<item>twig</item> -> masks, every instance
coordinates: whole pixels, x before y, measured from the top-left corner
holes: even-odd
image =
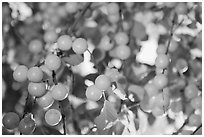
[[[202,128],[202,124],[199,124],[201,125],[197,127],[195,131],[192,131],[194,132],[190,134],[193,135],[201,128]]]
[[[32,108],[34,104],[32,104],[31,97],[29,93],[27,93],[26,102],[24,108],[24,112],[23,113],[22,120],[24,118],[26,114],[30,113],[32,110]],[[21,133],[20,131],[20,135],[24,135]]]
[[[139,103],[141,102],[136,102],[136,103],[128,107],[128,109],[131,109],[135,107],[139,107],[141,105]]]
[[[68,29],[68,34],[70,34],[70,36],[73,32],[73,31],[80,20],[85,13],[91,5],[91,2],[88,2],[84,7],[83,9],[77,18],[74,22],[72,26]]]
[[[89,129],[89,131],[84,135],[89,135],[95,127],[96,128],[98,127],[94,126],[93,127]]]
[[[106,99],[106,97],[104,92],[102,92],[102,94],[105,101]]]
[[[188,125],[189,120],[189,116],[184,122],[182,126],[175,132],[171,135],[178,135],[183,129],[186,125],[187,123]],[[195,111],[193,111],[188,115],[190,115]]]
[[[31,112],[32,108],[33,105],[31,101],[31,97],[29,93],[27,93],[26,102],[24,108],[24,110],[22,118],[24,118],[26,114]]]
[[[172,25],[170,30],[169,41],[168,39],[167,49],[165,53],[166,54],[168,54],[169,48],[172,38],[174,31],[173,30],[175,23],[175,14],[174,16],[174,20],[173,18]],[[164,74],[164,69],[163,72]]]
[[[54,70],[52,72],[52,76],[53,82],[56,86],[58,82],[57,81],[56,74]]]
[[[62,115],[63,126],[64,132],[63,134],[66,135],[66,125],[65,118],[66,118],[63,111],[63,106],[62,101],[59,101],[61,113]],[[53,69],[52,74],[53,83],[56,85],[58,84],[55,71]]]
[[[63,128],[64,132],[63,135],[66,135],[66,118],[63,111],[63,105],[61,101],[59,101],[61,113],[62,115]]]
[[[186,119],[182,126],[175,132],[171,135],[177,135],[181,132],[188,122],[188,119]]]

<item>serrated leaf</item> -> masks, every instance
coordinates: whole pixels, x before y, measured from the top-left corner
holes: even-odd
[[[117,116],[117,112],[113,105],[111,104],[112,103],[106,100],[104,103],[104,108],[102,110],[102,114],[103,112],[105,116],[107,121],[109,121],[106,123],[113,122],[117,119],[118,114]]]
[[[97,127],[99,133],[100,132],[101,132],[106,129],[112,127],[113,124],[115,124],[115,122],[118,116],[116,111],[114,107],[111,103],[112,102],[110,102],[106,100],[104,103],[104,106],[101,111],[100,115],[96,117],[94,121]]]
[[[64,61],[72,66],[74,66],[78,65],[85,60],[84,59],[82,56],[82,55],[77,54],[73,54],[68,57],[63,57],[63,59]]]
[[[96,117],[94,121],[96,124],[98,131],[99,131],[103,130],[106,126],[106,122],[104,121],[106,121],[105,117],[103,113],[100,114],[100,115]]]

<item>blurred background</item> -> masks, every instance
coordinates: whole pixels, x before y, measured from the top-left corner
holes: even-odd
[[[174,33],[169,49],[169,54],[171,61],[168,70],[169,85],[176,83],[182,77],[186,83],[191,82],[195,82],[202,95],[202,3],[193,2],[183,3],[166,3],[160,2],[138,3],[118,3],[122,11],[122,22],[115,23],[115,18],[108,15],[106,7],[108,3],[92,3],[81,18],[80,15],[87,3],[79,3],[71,4],[54,2],[50,3],[28,2],[12,2],[6,3],[5,1],[2,5],[2,103],[2,115],[8,112],[13,111],[21,115],[23,114],[27,94],[26,94],[28,82],[20,83],[13,80],[13,72],[18,65],[25,65],[29,67],[33,66],[43,59],[47,52],[53,52],[57,47],[56,42],[51,43],[47,42],[45,34],[51,30],[56,34],[50,32],[47,37],[52,39],[66,33],[76,20],[80,17],[80,19],[73,30],[73,37],[83,37],[87,39],[89,51],[84,52],[83,60],[72,59],[75,62],[79,61],[81,63],[71,67],[75,77],[75,81],[72,92],[69,96],[69,100],[72,104],[73,110],[69,112],[67,125],[69,134],[96,134],[89,131],[94,125],[93,118],[99,115],[102,105],[102,101],[96,102],[86,101],[85,92],[86,87],[92,84],[99,72],[105,72],[107,66],[119,69],[122,76],[121,84],[138,85],[142,87],[152,78],[155,76],[155,70],[154,63],[157,56],[157,46],[166,45],[169,38],[169,31],[171,27],[174,13],[176,13],[176,23],[179,24]],[[136,113],[131,109],[128,119],[134,121],[134,115],[138,115],[137,122],[131,122],[122,121],[123,128],[119,128],[122,134],[172,134],[178,131],[185,121],[189,114],[189,106],[183,99],[182,91],[185,87],[185,83],[183,88],[171,88],[171,102],[180,102],[182,108],[177,112],[171,109],[163,117],[155,117],[150,113],[146,113],[139,109]],[[124,62],[114,56],[114,50],[104,51],[99,48],[101,40],[104,35],[112,36],[121,28],[126,32],[132,36],[133,41],[131,46],[132,54],[131,58],[126,61],[124,66]],[[34,134],[60,134],[57,132],[62,132],[62,123],[54,127],[47,126],[43,120],[44,110],[37,105],[34,105],[32,112],[35,116],[35,121],[37,126]],[[38,39],[42,41],[44,46],[43,51],[38,54],[33,54],[29,49],[29,42],[34,39]],[[176,134],[190,134],[197,128],[188,125]],[[60,82],[69,81],[68,72],[65,70],[58,74]],[[9,131],[2,126],[2,130],[3,134],[19,134],[18,131]],[[115,97],[108,100],[112,101],[116,108],[120,99]],[[195,113],[202,115],[202,110],[197,110]],[[111,129],[116,130],[117,126]],[[195,134],[201,134],[201,130],[199,132]],[[102,134],[111,134],[109,132]],[[138,96],[133,94],[132,96]],[[41,129],[46,131],[45,133]]]

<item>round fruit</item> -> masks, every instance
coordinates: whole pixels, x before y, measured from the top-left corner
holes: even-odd
[[[108,51],[112,49],[114,45],[111,41],[110,37],[107,35],[106,35],[102,37],[100,42],[99,47],[100,48],[106,51]]]
[[[65,6],[65,8],[67,12],[67,13],[71,14],[77,12],[78,10],[78,3],[74,2],[67,2]]]
[[[120,74],[118,70],[114,68],[107,68],[105,72],[105,74],[108,78],[109,76],[109,78],[113,83],[113,81],[117,81],[120,76]]]
[[[107,6],[108,15],[112,15],[119,14],[119,7],[117,3],[109,3]]]
[[[201,121],[201,116],[196,114],[193,114],[189,116],[189,125],[192,126],[199,126],[201,124],[202,120]]]
[[[33,96],[40,97],[45,94],[46,90],[46,86],[45,83],[36,83],[30,82],[28,85],[28,90],[29,94]]]
[[[186,81],[182,78],[178,78],[176,81],[178,88],[183,89],[186,85]]]
[[[64,100],[67,96],[69,92],[69,88],[68,90],[63,84],[59,83],[56,85],[54,85],[53,89],[51,91],[52,97],[56,100]]]
[[[113,15],[108,15],[108,21],[112,23],[113,24],[117,23],[120,19],[120,18],[119,14],[115,14]]]
[[[152,113],[155,117],[162,116],[165,112],[162,107],[155,107],[154,109],[153,107]]]
[[[53,43],[57,40],[57,36],[58,37],[56,32],[53,30],[47,30],[44,35],[44,41],[48,43]]]
[[[86,90],[86,95],[87,99],[94,101],[98,101],[101,97],[102,95],[102,91],[98,89],[95,85],[91,85],[93,86],[89,86]]]
[[[157,87],[152,83],[149,83],[145,85],[144,88],[148,96],[151,97],[159,93],[159,91]]]
[[[45,120],[48,125],[53,126],[57,125],[61,120],[62,117],[60,112],[58,110],[54,109],[49,109],[45,114]]]
[[[60,68],[61,64],[61,61],[59,57],[53,54],[51,54],[47,56],[45,60],[45,65],[46,65],[48,69],[56,71],[56,70]]]
[[[20,120],[19,116],[17,116],[19,115],[13,112],[8,112],[8,113],[4,115],[3,120],[3,124],[5,128],[9,129],[13,129],[17,127],[18,127]]]
[[[37,54],[41,52],[43,48],[43,45],[42,41],[41,41],[37,39],[36,40],[32,40],[29,44],[29,51],[35,54]]]
[[[142,99],[140,102],[140,107],[143,111],[148,112],[151,110],[150,101],[150,99],[148,95],[144,95],[143,101]]]
[[[35,125],[36,127],[35,122],[29,115],[28,117],[24,117],[20,122],[18,128],[20,133],[25,134],[23,135],[28,135],[32,134],[35,129]]]
[[[42,70],[38,67],[33,67],[29,69],[27,73],[28,80],[30,80],[32,82],[40,82],[43,78],[43,74]]]
[[[128,35],[124,32],[119,32],[114,36],[116,37],[114,37],[117,44],[120,45],[126,45],[128,43],[129,39]]]
[[[165,2],[164,5],[169,8],[171,8],[175,7],[177,3],[175,2]]]
[[[129,47],[125,45],[120,45],[118,46],[117,46],[115,50],[116,54],[119,59],[124,60],[128,59],[130,57],[131,51]]]
[[[71,49],[72,45],[72,40],[70,36],[66,35],[63,35],[59,37],[57,41],[58,48],[64,51],[66,51],[70,49]]]
[[[200,96],[196,96],[198,97],[193,98],[190,103],[193,108],[196,109],[202,108],[202,97]]]
[[[165,54],[159,54],[156,58],[155,62],[155,66],[158,68],[162,69],[167,68],[167,67],[169,63],[169,57]]]
[[[48,69],[46,65],[41,65],[40,68],[47,76],[52,77],[52,71],[49,69]]]
[[[178,58],[180,59],[177,59],[175,66],[178,71],[184,73],[182,72],[186,72],[188,68],[188,64],[186,60],[182,58]]]
[[[182,103],[181,101],[175,101],[173,102],[172,102],[170,106],[171,110],[175,113],[181,112],[183,108]]]
[[[172,40],[169,46],[168,50],[169,52],[173,52],[177,50],[176,49],[178,48],[178,42],[174,40]]]
[[[168,95],[168,94],[161,92],[163,93],[159,93],[159,94],[154,97],[156,97],[155,101],[155,105],[158,107],[162,107],[160,108],[164,107],[167,108],[168,107],[170,103],[170,99]]]
[[[46,94],[39,98],[37,98],[37,101],[38,105],[42,107],[42,108],[46,108],[50,106],[54,103],[54,100],[50,92],[47,92]]]
[[[153,82],[158,89],[162,89],[167,86],[168,82],[167,76],[163,74],[160,74],[156,75],[153,81]]]
[[[187,5],[183,2],[181,2],[177,4],[175,8],[176,13],[179,14],[186,14],[187,12]]]
[[[99,89],[102,90],[106,90],[111,86],[111,82],[109,78],[110,77],[108,77],[104,75],[100,75],[96,78],[95,82],[95,86]]]
[[[19,66],[14,70],[13,75],[14,80],[18,81],[19,82],[23,82],[27,80],[27,74],[28,68],[26,66],[22,65]]]
[[[67,15],[65,6],[59,6],[57,7],[57,11],[56,11],[58,16],[62,18],[65,18]]]
[[[189,99],[195,98],[198,94],[198,92],[199,92],[197,87],[195,86],[197,85],[191,84],[190,84],[185,88],[184,93],[185,97]]]
[[[157,48],[156,52],[158,53],[156,54],[165,54],[165,53],[167,50],[166,46],[162,45],[159,45]]]
[[[82,54],[87,50],[88,46],[87,41],[85,39],[81,38],[78,38],[74,40],[72,47],[73,51],[77,54]]]
[[[126,7],[131,9],[134,5],[136,3],[132,2],[126,2],[124,3]]]

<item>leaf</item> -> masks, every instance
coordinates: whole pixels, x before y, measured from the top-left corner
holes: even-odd
[[[139,128],[139,119],[134,119],[134,122],[136,130],[140,129]]]
[[[36,127],[34,133],[32,134],[37,135],[63,135],[56,129],[51,127],[45,126],[38,126],[40,127]]]
[[[105,123],[106,119],[104,115],[104,113],[101,113],[100,115],[96,117],[94,121],[96,124],[97,128],[99,131],[103,130],[106,126],[106,121]]]
[[[134,26],[132,30],[132,35],[136,38],[140,40],[144,38],[145,38],[146,34],[146,30],[145,26],[141,23],[137,21],[135,21],[134,24]]]
[[[73,54],[68,57],[64,57],[63,60],[67,63],[73,66],[79,65],[80,63],[84,61],[84,57],[83,59],[82,55],[77,54]]]
[[[104,60],[104,59],[106,55],[104,54],[106,54],[105,51],[99,48],[95,48],[92,53],[93,59],[94,61],[93,62],[97,63],[97,64],[103,60]]]
[[[83,78],[86,79],[87,79],[91,81],[95,81],[95,79],[100,75],[97,73],[90,73],[92,74],[89,74]]]
[[[109,101],[105,100],[104,105],[104,106],[101,111],[100,115],[96,117],[94,121],[96,124],[98,131],[99,132],[101,133],[102,132],[107,128],[111,127],[112,125],[116,120],[118,116],[116,111],[112,104]]]
[[[115,135],[121,135],[122,134],[125,127],[125,125],[120,121],[116,121],[118,122],[114,125],[113,130],[115,133]]]
[[[148,115],[148,121],[149,125],[153,125],[156,119],[154,115],[151,113],[149,114]]]

